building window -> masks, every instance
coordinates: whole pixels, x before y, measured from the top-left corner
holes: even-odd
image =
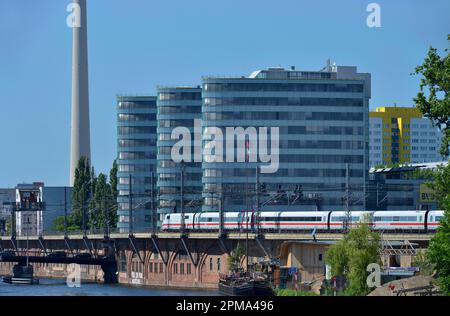
[[[212,271],[213,271],[213,258],[210,258],[209,266],[209,270]]]
[[[177,274],[178,274],[178,264],[176,263],[174,263],[174,273]]]
[[[219,258],[217,258],[217,271],[220,271],[221,265],[221,259]]]
[[[318,257],[319,261],[322,261],[323,257],[323,255],[321,254],[319,254],[319,259]]]
[[[125,272],[127,271],[127,260],[125,252],[121,252],[120,259],[120,271]]]
[[[191,265],[189,262],[187,265],[187,274],[191,274]]]
[[[154,270],[155,273],[158,273],[158,265],[159,264],[155,263]]]
[[[151,261],[149,264],[149,272],[152,273],[153,273],[153,264]]]
[[[180,274],[184,274],[184,263],[180,263]]]

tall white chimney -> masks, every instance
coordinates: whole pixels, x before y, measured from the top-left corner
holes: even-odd
[[[71,125],[71,151],[70,174],[70,186],[73,186],[74,182],[75,172],[79,159],[83,156],[90,160],[91,159],[90,144],[90,127],[89,104],[88,69],[87,21],[87,15],[86,0],[73,0],[74,4],[78,5],[80,9],[80,27],[73,26],[72,68],[72,102]]]

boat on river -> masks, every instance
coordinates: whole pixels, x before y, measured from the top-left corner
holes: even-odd
[[[224,295],[231,296],[274,296],[274,292],[271,284],[269,280],[265,276],[261,275],[254,275],[250,276],[239,274],[232,274],[230,275],[221,275],[219,281],[219,292]]]
[[[33,275],[33,269],[32,265],[25,266],[19,265],[21,264],[16,264],[13,268],[13,275],[11,276],[4,276],[2,280],[4,283],[13,284],[32,285],[39,284],[39,279],[35,278]]]

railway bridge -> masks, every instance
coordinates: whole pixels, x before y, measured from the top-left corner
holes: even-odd
[[[280,257],[282,245],[291,242],[330,243],[343,238],[344,234],[319,232],[313,235],[309,232],[299,233],[266,233],[262,234],[230,232],[222,235],[216,233],[198,232],[181,233],[169,232],[137,232],[133,234],[123,233],[112,233],[108,236],[101,234],[91,234],[75,233],[68,235],[51,235],[20,237],[3,236],[0,240],[0,251],[8,251],[18,254],[6,260],[0,260],[0,274],[10,274],[12,263],[22,261],[25,253],[30,254],[28,262],[33,263],[36,276],[43,277],[51,276],[65,278],[67,274],[67,264],[72,263],[80,264],[82,268],[82,279],[156,286],[216,288],[220,273],[228,273],[228,259],[232,251],[239,245],[249,250],[243,260],[242,264],[258,264],[276,262]],[[405,233],[383,233],[382,237],[387,253],[398,255],[400,251],[413,245],[417,248],[426,248],[433,234],[425,233],[403,232]],[[59,259],[49,258],[49,253],[64,252],[68,255]],[[79,253],[89,253],[89,258],[82,258]]]

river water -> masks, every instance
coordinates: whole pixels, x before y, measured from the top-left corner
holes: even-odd
[[[65,280],[53,279],[39,279],[40,285],[15,285],[3,283],[0,279],[0,296],[211,296],[218,295],[218,292],[214,290],[207,290],[203,291],[195,290],[187,290],[141,287],[132,287],[124,285],[110,285],[88,282],[82,282],[80,288],[68,287]]]

